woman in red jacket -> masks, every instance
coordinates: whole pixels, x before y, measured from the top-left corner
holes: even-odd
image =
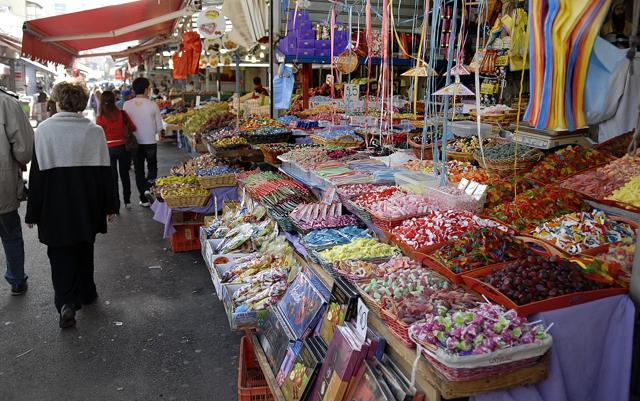
[[[131,209],[130,197],[131,191],[129,172],[131,161],[131,155],[125,146],[125,140],[126,124],[132,132],[136,130],[136,127],[125,111],[119,110],[116,105],[116,99],[113,91],[104,91],[100,99],[100,113],[95,122],[104,129],[109,151],[113,180],[119,204],[118,177],[118,173],[122,182],[123,192],[123,198],[126,209]]]

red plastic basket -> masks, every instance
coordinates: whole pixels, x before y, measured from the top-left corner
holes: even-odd
[[[410,245],[403,241],[395,235],[390,231],[386,230],[382,230],[385,237],[393,244],[397,246],[408,256],[415,260],[421,262],[426,255],[431,253],[442,246],[447,243],[439,243],[419,248],[414,248]]]
[[[251,341],[247,336],[243,336],[241,340],[238,374],[238,401],[275,401],[262,371],[255,357]]]
[[[186,224],[174,226],[176,231],[170,238],[171,248],[173,252],[181,252],[192,251],[201,249],[201,243],[199,237],[199,230],[202,224]]]
[[[522,305],[517,304],[494,287],[482,281],[482,278],[492,273],[493,271],[505,268],[511,262],[507,262],[482,268],[463,274],[462,278],[465,284],[470,290],[475,291],[486,296],[486,297],[508,309],[514,309],[520,316],[528,316],[540,312],[559,309],[592,301],[612,296],[626,294],[628,289],[616,286],[610,288],[580,292],[564,295]]]

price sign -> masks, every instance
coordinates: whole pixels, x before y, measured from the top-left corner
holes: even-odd
[[[329,205],[333,203],[336,195],[336,188],[335,186],[331,186],[323,195],[322,203],[323,202]]]
[[[359,96],[360,92],[359,89],[359,85],[353,84],[345,84],[344,87],[344,99],[345,103],[347,102],[351,103],[358,102],[359,100]]]
[[[356,329],[357,333],[356,333],[363,342],[366,338],[368,323],[367,319],[368,319],[369,310],[360,297],[358,299],[357,316],[356,325]]]

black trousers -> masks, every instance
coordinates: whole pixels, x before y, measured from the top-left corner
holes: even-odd
[[[55,295],[55,305],[59,313],[63,305],[75,305],[78,310],[83,303],[87,303],[93,300],[97,294],[94,279],[94,244],[87,242],[66,246],[48,246],[47,253],[50,261],[52,273],[52,279]]]
[[[145,145],[139,144],[136,156],[134,161],[135,167],[136,184],[139,192],[140,201],[144,202],[148,201],[144,195],[144,192],[150,188],[157,177],[157,144],[149,144]],[[145,173],[145,160],[147,165],[147,173]]]
[[[115,193],[118,200],[118,209],[120,204],[118,178],[119,176],[123,189],[123,200],[125,204],[130,203],[131,191],[131,186],[129,172],[131,161],[131,155],[126,149],[124,145],[116,147],[109,148],[112,175],[115,188]]]

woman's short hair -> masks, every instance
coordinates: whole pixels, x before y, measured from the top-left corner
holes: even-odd
[[[69,112],[80,112],[85,110],[89,99],[89,92],[84,82],[75,80],[77,81],[63,81],[58,83],[53,87],[51,95],[52,100],[59,104],[61,110]]]

